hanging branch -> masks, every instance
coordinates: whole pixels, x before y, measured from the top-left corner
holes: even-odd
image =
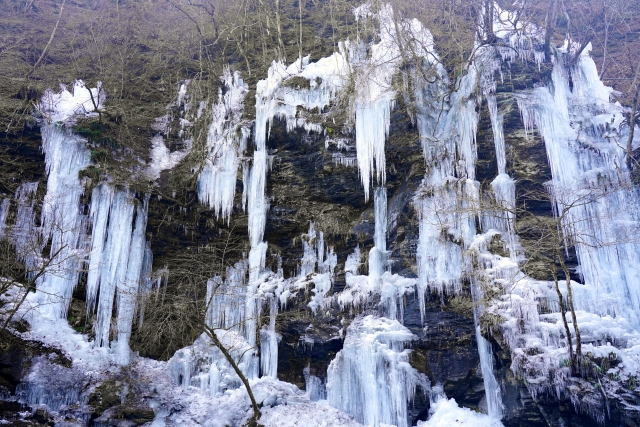
[[[58,18],[49,39],[47,43],[40,56],[36,62],[33,67],[25,77],[28,79],[33,73],[44,58],[46,53],[54,38],[61,19],[66,0],[63,0],[60,9]]]

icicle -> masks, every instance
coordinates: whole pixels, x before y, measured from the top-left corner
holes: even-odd
[[[356,139],[357,159],[361,178],[365,193],[365,202],[369,197],[369,190],[372,177],[376,177],[378,183],[384,185],[386,178],[385,153],[385,141],[389,133],[390,117],[390,113],[393,103],[392,97],[388,95],[385,99],[359,103],[356,104]]]
[[[10,199],[8,198],[4,198],[0,204],[0,239],[5,238],[6,222],[10,207]]]
[[[138,204],[136,211],[136,218],[128,256],[128,263],[124,282],[117,283],[117,290],[118,294],[117,303],[117,330],[116,361],[122,365],[127,365],[130,360],[130,356],[129,341],[135,312],[146,249],[146,230],[149,195],[146,195],[143,205]]]
[[[108,235],[103,251],[101,266],[90,266],[90,270],[94,268],[100,268],[99,287],[99,296],[95,329],[97,346],[109,346],[109,341],[113,305],[117,287],[122,285],[126,279],[128,259],[132,236],[134,209],[134,204],[130,193],[126,191],[117,191],[110,209]]]
[[[113,189],[105,183],[94,188],[92,194],[89,215],[93,225],[92,232],[92,239],[87,280],[87,295],[86,299],[87,309],[87,313],[92,312],[96,302],[99,280],[101,272],[104,246],[106,239],[107,227],[109,214],[114,195]]]
[[[270,310],[270,319],[268,327],[261,329],[261,348],[260,355],[262,375],[277,379],[278,355],[278,345],[279,337],[275,330],[276,320],[278,309],[278,300],[274,295],[268,298]]]

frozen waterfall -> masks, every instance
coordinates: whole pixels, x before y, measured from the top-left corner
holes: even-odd
[[[580,265],[580,271],[586,285],[599,294],[577,299],[578,308],[603,315],[607,314],[626,317],[638,327],[640,323],[638,312],[640,308],[640,277],[637,273],[637,267],[640,263],[640,243],[633,237],[640,221],[638,191],[630,186],[624,148],[611,142],[620,135],[624,114],[621,106],[609,102],[610,89],[600,81],[594,61],[589,55],[589,48],[585,50],[574,67],[565,66],[562,53],[554,66],[551,86],[537,88],[516,98],[527,130],[537,129],[545,143],[553,178],[551,189],[557,214],[561,216],[564,234],[574,242]],[[568,87],[570,76],[574,87]]]

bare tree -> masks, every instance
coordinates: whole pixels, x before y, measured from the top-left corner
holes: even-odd
[[[205,334],[211,344],[220,351],[246,389],[250,399],[253,415],[247,422],[247,426],[258,426],[260,411],[248,379],[241,368],[236,349],[233,344],[224,343],[220,337],[233,329],[244,328],[244,323],[260,319],[245,319],[243,324],[236,324],[223,327],[209,323],[206,316],[216,298],[220,298],[227,289],[218,282],[212,287],[212,277],[224,277],[227,267],[231,266],[233,259],[238,259],[245,248],[243,241],[232,228],[224,231],[219,239],[205,247],[191,248],[172,259],[172,264],[168,269],[167,286],[158,287],[144,297],[144,321],[134,331],[132,338],[132,347],[140,350],[142,354],[157,353],[161,347],[160,357],[168,358],[179,348],[191,345],[200,335]],[[248,350],[243,348],[240,357]]]

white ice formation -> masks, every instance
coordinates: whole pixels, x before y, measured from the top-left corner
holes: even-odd
[[[239,74],[226,69],[222,77],[225,87],[214,104],[207,142],[207,157],[198,181],[198,199],[225,220],[233,211],[239,165],[243,164],[243,204],[248,208],[250,248],[247,257],[208,282],[206,323],[239,363],[240,369],[255,385],[279,388],[277,314],[299,290],[309,292],[309,308],[314,315],[339,306],[342,310],[377,309],[378,316],[359,316],[348,325],[343,348],[329,366],[326,391],[321,379],[305,371],[306,395],[289,390],[281,395],[302,406],[323,399],[368,426],[409,426],[407,408],[418,388],[429,390],[428,382],[410,366],[407,344],[418,338],[403,325],[405,298],[417,294],[424,324],[427,292],[457,294],[467,282],[474,297],[476,337],[486,396],[488,417],[458,408],[454,402],[432,392],[432,419],[417,425],[498,425],[503,411],[500,384],[493,371],[492,347],[480,325],[484,315],[494,316],[512,354],[514,371],[525,378],[533,396],[546,392],[567,394],[577,407],[604,421],[605,413],[596,400],[578,400],[570,391],[571,371],[567,366],[567,346],[575,346],[576,325],[570,320],[575,341],[567,342],[554,283],[535,280],[519,271],[523,251],[515,233],[516,182],[509,176],[501,106],[496,89],[504,64],[517,59],[542,64],[541,32],[533,26],[523,27],[511,14],[496,7],[495,35],[503,42],[492,47],[478,44],[464,73],[452,83],[433,49],[432,35],[416,20],[396,22],[390,5],[383,5],[376,14],[370,5],[354,10],[358,20],[377,19],[380,26],[379,42],[367,46],[364,42],[340,43],[340,51],[311,64],[307,56],[289,65],[274,60],[265,79],[257,83],[253,154],[245,158],[250,131],[242,116],[248,87]],[[620,382],[635,379],[640,369],[640,280],[636,274],[640,261],[640,243],[634,240],[640,219],[638,191],[630,186],[624,150],[616,143],[626,136],[623,107],[610,101],[611,90],[601,83],[587,47],[573,64],[568,62],[570,43],[555,53],[551,84],[515,94],[527,133],[537,132],[545,143],[553,178],[549,186],[564,236],[575,247],[584,284],[565,280],[557,282],[564,301],[572,289],[584,353],[593,360],[607,358],[620,362],[606,373]],[[88,218],[79,204],[83,188],[77,173],[91,163],[83,140],[54,123],[99,110],[104,94],[77,82],[74,93],[46,94],[39,109],[50,120],[42,128],[48,180],[41,230],[34,226],[37,183],[24,183],[15,194],[17,216],[11,230],[5,225],[12,204],[5,198],[0,204],[0,234],[8,235],[28,266],[37,269],[60,254],[60,262],[38,281],[38,299],[49,322],[63,317],[82,268],[87,267],[87,301],[89,310],[97,309],[96,352],[111,344],[114,362],[128,364],[131,355],[128,342],[140,290],[149,289],[150,251],[145,238],[147,200],[104,183],[93,189]],[[269,163],[267,140],[274,118],[284,119],[288,131],[324,132],[322,124],[310,121],[307,111],[322,113],[354,78],[355,154],[333,153],[334,162],[348,166],[357,163],[366,200],[373,187],[375,230],[365,275],[360,245],[345,259],[345,289],[332,295],[338,258],[314,223],[301,238],[303,252],[298,272],[290,279],[266,269],[267,244],[264,237],[269,203],[265,193]],[[388,225],[385,147],[398,88],[391,83],[397,73],[415,96],[415,118],[427,169],[413,202],[418,215],[417,280],[392,273],[387,244]],[[173,381],[185,390],[198,388],[213,402],[246,402],[240,380],[206,333],[191,346],[177,352],[167,365]],[[478,109],[486,100],[498,167],[485,195],[476,177]],[[170,153],[161,138],[153,140],[151,175],[174,166],[182,154]],[[265,420],[281,420],[281,409],[268,408],[284,397],[264,396]],[[405,68],[401,39],[414,44],[412,51],[423,60]],[[510,256],[490,253],[490,240],[499,234]],[[326,143],[348,151],[348,140],[332,135]],[[116,342],[109,343],[114,302],[117,309]],[[29,400],[47,400],[36,383]],[[495,301],[486,301],[486,288],[502,293]],[[187,102],[187,82],[181,87],[178,104]],[[51,253],[39,254],[46,240],[52,240]],[[70,392],[64,402],[79,398]]]
[[[223,96],[221,87],[218,91],[218,102],[212,106],[212,120],[207,137],[207,145],[208,155],[198,180],[198,197],[201,202],[208,205],[218,217],[229,218],[232,209],[236,186],[238,167],[240,163],[240,158],[244,153],[250,133],[250,127],[241,119],[244,107],[244,99],[249,87],[243,82],[239,72],[232,73],[227,67],[222,78],[226,91]]]
[[[348,327],[343,349],[336,356],[328,368],[327,397],[330,404],[352,415],[360,422],[368,426],[392,425],[408,427],[407,405],[411,400],[417,387],[429,389],[428,380],[408,364],[409,351],[404,348],[404,343],[417,338],[396,320],[371,316],[361,318],[356,318]]]
[[[94,345],[109,347],[114,302],[117,308],[116,339],[112,344],[116,363],[128,365],[130,358],[129,339],[138,301],[138,290],[148,288],[151,262],[151,256],[146,239],[147,206],[148,196],[141,203],[130,190],[117,190],[107,183],[100,184],[93,189],[88,215],[84,214],[85,208],[80,199],[85,190],[85,182],[79,178],[80,172],[91,164],[90,153],[85,140],[69,130],[65,124],[80,115],[97,115],[106,96],[100,88],[89,89],[80,81],[76,81],[73,94],[64,89],[58,93],[46,91],[38,107],[44,118],[41,127],[47,175],[47,186],[41,210],[40,226],[36,226],[35,210],[37,183],[23,184],[16,193],[16,218],[11,228],[11,239],[19,256],[36,281],[37,292],[29,298],[30,304],[38,305],[40,314],[53,319],[65,319],[74,289],[85,272],[87,276],[87,309],[92,312],[97,306],[96,339]]]

